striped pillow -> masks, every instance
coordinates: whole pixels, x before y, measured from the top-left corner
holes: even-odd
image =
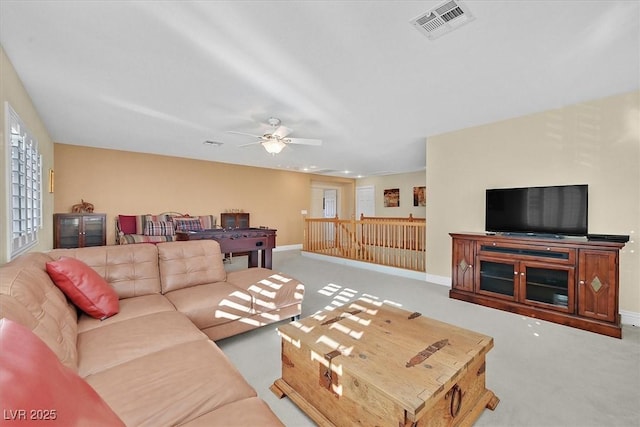
[[[189,218],[183,217],[185,218],[174,218],[173,221],[175,225],[175,231],[199,231],[203,230],[202,224],[199,218],[195,217],[196,218]]]
[[[215,229],[216,227],[216,217],[213,215],[202,215],[198,217],[204,230],[211,229]]]
[[[171,222],[161,221],[147,221],[145,225],[144,235],[149,236],[170,236],[175,235],[175,230]]]

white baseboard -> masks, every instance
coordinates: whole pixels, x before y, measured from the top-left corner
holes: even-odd
[[[275,252],[285,251],[294,250],[301,250],[302,248],[302,244],[295,244],[293,245],[277,246],[272,250]]]
[[[451,287],[451,278],[446,276],[442,276],[430,274],[426,273],[426,281],[432,283],[448,287]]]
[[[631,325],[633,326],[640,327],[640,313],[623,310],[620,310],[621,319],[621,323]]]
[[[370,263],[358,261],[337,257],[319,254],[305,251],[300,251],[303,256],[328,262],[360,268],[378,272],[417,280],[426,281],[426,275],[424,272],[420,272]]]

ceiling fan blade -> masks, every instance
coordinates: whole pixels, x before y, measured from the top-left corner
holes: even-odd
[[[322,144],[322,140],[317,139],[295,138],[288,138],[287,137],[286,142],[292,144],[306,145],[315,146],[321,146]]]
[[[261,141],[255,141],[257,142],[248,143],[239,145],[236,147],[244,147],[254,145],[260,144],[263,142]]]
[[[226,131],[226,133],[236,134],[240,135],[249,136],[256,138],[262,138],[262,136],[260,135],[256,135],[242,132],[232,131]]]
[[[287,128],[283,126],[279,126],[272,134],[274,136],[278,138],[284,138],[294,130]]]

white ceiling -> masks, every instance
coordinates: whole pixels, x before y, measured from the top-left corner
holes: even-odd
[[[417,171],[425,168],[425,138],[445,132],[638,89],[640,85],[640,1],[464,1],[475,20],[431,42],[409,24],[409,20],[441,3],[437,1],[24,1],[0,0],[0,42],[21,78],[54,142],[152,153],[265,167],[317,172],[351,177]],[[225,132],[231,130],[262,135],[271,115],[293,130],[291,137],[323,139],[323,147],[287,146],[281,154],[272,157],[260,146],[237,147],[254,140]],[[225,143],[219,147],[202,144],[206,139]]]

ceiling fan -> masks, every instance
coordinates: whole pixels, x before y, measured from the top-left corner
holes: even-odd
[[[260,144],[264,147],[267,152],[273,155],[280,153],[285,146],[289,144],[294,144],[316,146],[320,146],[323,142],[318,139],[294,138],[288,138],[287,136],[293,132],[293,130],[281,125],[280,119],[270,117],[268,122],[271,127],[271,130],[260,136],[241,132],[232,131],[228,131],[228,133],[250,136],[259,139],[256,142],[240,145],[242,147],[251,145]]]

